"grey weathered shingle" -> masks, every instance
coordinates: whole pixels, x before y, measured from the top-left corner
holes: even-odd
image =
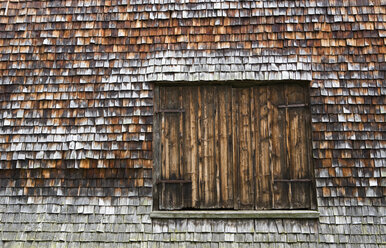
[[[386,146],[384,133],[386,88],[384,83],[385,53],[385,8],[382,1],[307,1],[161,1],[157,0],[67,1],[10,1],[0,0],[0,189],[1,245],[17,245],[53,246],[82,246],[86,240],[89,246],[144,246],[231,247],[244,242],[254,246],[269,247],[274,241],[278,247],[286,247],[288,242],[299,242],[306,247],[355,245],[370,247],[385,243],[384,199]],[[310,80],[313,135],[313,154],[319,210],[321,214],[319,221],[243,220],[243,224],[229,220],[208,221],[172,220],[165,223],[148,218],[152,203],[152,153],[153,83],[164,81],[224,81],[229,80]],[[115,223],[124,223],[124,230]]]

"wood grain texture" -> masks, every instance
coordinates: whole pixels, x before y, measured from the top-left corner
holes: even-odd
[[[182,140],[182,132],[184,123],[182,118],[183,112],[171,111],[169,112],[165,111],[160,113],[161,115],[161,154],[162,158],[161,167],[161,180],[184,180],[184,170],[182,161],[183,159],[183,153],[181,150]],[[183,199],[182,192],[183,188],[180,183],[161,183],[161,200],[160,209],[179,209],[183,208]],[[178,87],[166,87],[161,88],[160,97],[161,101],[160,110],[176,110],[181,109],[181,89]]]
[[[287,139],[287,147],[289,147],[288,154],[292,155],[288,163],[290,174],[290,178],[297,179],[302,179],[311,178],[311,174],[309,164],[309,147],[307,147],[308,141],[308,127],[307,122],[309,119],[307,116],[308,112],[306,107],[301,107],[299,108],[287,108],[286,113],[288,125],[289,135]],[[310,192],[312,188],[309,183],[299,182],[295,182],[290,185],[290,187],[292,194],[290,197],[291,203],[291,208],[295,209],[310,208],[311,201]],[[287,87],[286,95],[287,95],[288,104],[306,103],[306,91],[298,85],[294,85],[293,87]]]
[[[211,209],[310,209],[313,195],[311,184],[312,184],[309,160],[309,123],[307,95],[308,89],[301,85],[287,84],[288,85],[258,86],[233,88],[229,86],[203,86],[160,87],[159,99],[161,103],[160,122],[160,146],[162,151],[158,160],[161,164],[161,176],[163,180],[173,180],[174,183],[161,183],[162,198],[161,208],[168,209],[190,208]]]
[[[237,103],[234,107],[234,116],[236,117],[237,125],[235,134],[238,145],[238,150],[233,152],[238,153],[239,160],[235,162],[238,166],[238,179],[237,177],[238,185],[239,204],[238,208],[243,209],[249,209],[253,208],[254,202],[254,180],[253,176],[254,166],[252,162],[252,142],[251,103],[251,96],[249,88],[236,88],[234,91],[234,95],[237,99]]]
[[[218,109],[217,113],[218,117],[216,125],[217,134],[218,150],[218,157],[217,157],[219,181],[220,185],[219,186],[220,196],[219,201],[220,207],[225,208],[233,208],[233,196],[234,198],[233,183],[232,156],[232,131],[231,127],[232,111],[232,96],[231,87],[224,87],[217,87],[216,92],[218,99],[217,103]]]
[[[288,169],[285,160],[286,156],[285,143],[284,136],[285,138],[285,130],[284,125],[285,117],[283,111],[278,109],[278,105],[283,104],[284,99],[283,88],[279,86],[273,86],[268,89],[269,94],[268,95],[268,118],[270,135],[269,139],[270,145],[270,151],[269,151],[271,158],[270,164],[272,169],[271,170],[272,175],[271,176],[273,184],[273,207],[277,209],[288,208],[289,203],[288,200],[288,186],[284,184],[278,184],[274,182],[275,178],[288,178]]]
[[[267,100],[268,96],[268,92],[266,87],[260,87],[256,89],[256,91],[260,109],[259,114],[259,123],[258,127],[259,133],[259,139],[256,139],[256,144],[258,144],[259,149],[257,164],[258,184],[259,186],[256,197],[260,200],[256,203],[256,207],[266,209],[273,208],[272,201],[272,182],[270,161],[269,148],[269,142],[268,109]]]

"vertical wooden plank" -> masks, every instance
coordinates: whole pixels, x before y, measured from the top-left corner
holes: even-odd
[[[197,87],[197,122],[196,120],[197,126],[197,145],[198,143],[197,152],[197,158],[198,164],[196,173],[197,173],[198,192],[197,194],[198,200],[197,198],[198,207],[200,208],[205,205],[203,203],[205,199],[204,198],[204,180],[203,157],[203,151],[204,153],[203,147],[202,132],[203,132],[202,109],[203,104],[202,103],[202,89],[201,87]]]
[[[200,188],[199,181],[199,171],[200,162],[199,164],[200,159],[199,154],[200,148],[199,150],[200,138],[199,120],[200,104],[201,98],[199,94],[199,87],[192,87],[191,92],[191,101],[190,106],[193,108],[190,110],[192,115],[191,122],[192,127],[191,128],[191,132],[192,140],[191,138],[192,150],[192,201],[193,207],[199,207],[199,192]]]
[[[216,127],[215,122],[216,111],[215,104],[216,98],[215,93],[214,95],[216,86],[211,86],[209,93],[209,101],[208,108],[209,112],[208,119],[208,139],[209,155],[208,159],[209,173],[208,190],[210,195],[209,199],[209,203],[211,208],[218,208],[217,191],[217,182],[216,175],[217,177],[216,166],[216,154],[215,150],[216,146],[215,141],[215,131]]]
[[[191,98],[191,87],[180,87],[180,97],[181,109],[186,111],[180,114],[180,131],[181,129],[180,148],[181,154],[180,167],[182,178],[187,181],[191,181],[192,179],[192,143],[192,138],[191,134],[192,122],[191,120],[192,116],[192,109],[190,108]],[[181,185],[182,187],[182,204],[183,208],[192,208],[192,183],[185,183]]]
[[[183,96],[183,109],[185,110],[184,129],[183,149],[184,159],[183,163],[185,166],[184,179],[189,180],[192,182],[189,186],[190,192],[184,192],[184,207],[187,208],[193,207],[197,207],[198,184],[196,171],[197,169],[197,126],[196,122],[197,102],[197,87],[184,87]]]
[[[239,208],[244,209],[249,209],[253,208],[254,201],[253,174],[253,167],[251,153],[251,140],[250,105],[251,98],[250,95],[250,88],[235,88],[237,98],[238,96],[238,108],[237,137],[237,141],[239,145],[239,152],[238,150],[239,158],[239,162],[238,166],[239,172],[239,176],[238,181],[240,182],[239,187],[240,203]]]
[[[184,116],[183,112],[180,112],[176,114],[177,123],[176,121],[176,137],[177,145],[176,149],[177,151],[176,155],[179,156],[175,159],[177,160],[175,171],[176,171],[176,178],[179,179],[184,179],[184,165],[183,140],[184,124],[185,126],[184,120]],[[183,87],[178,87],[178,102],[177,109],[182,109],[183,89]],[[183,201],[183,199],[180,200]]]
[[[252,139],[252,155],[254,186],[254,205],[253,209],[262,209],[260,199],[262,196],[262,190],[260,180],[262,178],[260,166],[260,147],[261,143],[260,138],[260,114],[259,91],[259,87],[252,87],[251,90],[251,121],[252,130],[251,130],[253,134]]]
[[[217,147],[218,151],[218,155],[216,159],[219,166],[217,169],[220,177],[220,194],[219,205],[223,208],[233,208],[233,192],[232,153],[232,131],[231,127],[232,109],[232,88],[227,86],[219,88],[217,95],[218,101],[218,105],[216,108],[218,115],[217,122],[216,126],[217,126],[218,133],[216,135],[218,136],[217,140],[218,144]]]
[[[285,159],[286,156],[285,151],[285,132],[282,131],[285,130],[285,112],[283,109],[279,109],[278,105],[285,105],[284,93],[283,95],[284,90],[282,85],[277,85],[269,87],[268,102],[268,110],[269,112],[268,117],[270,137],[270,150],[272,174],[271,176],[273,183],[273,208],[280,209],[284,208],[288,208],[289,204],[288,193],[288,186],[286,183],[278,182],[274,182],[274,178],[288,178],[288,170]]]
[[[210,196],[209,191],[209,176],[210,178],[209,171],[209,152],[208,131],[209,133],[208,126],[208,107],[209,109],[208,102],[208,87],[199,86],[201,94],[201,118],[200,122],[201,132],[200,146],[201,144],[200,157],[200,163],[199,167],[200,171],[200,208],[207,208]]]
[[[169,170],[167,161],[169,157],[165,155],[169,154],[164,150],[169,146],[165,146],[166,142],[166,122],[164,113],[160,112],[159,114],[161,119],[161,159],[162,157],[161,166],[161,179],[167,178],[166,174]],[[164,102],[165,100],[165,88],[161,86],[160,91],[160,109],[163,109],[165,104]]]
[[[221,131],[219,118],[220,120],[220,101],[221,97],[223,94],[223,88],[220,86],[218,86],[214,88],[214,95],[213,99],[214,103],[214,123],[213,121],[214,129],[214,158],[215,190],[215,205],[217,208],[221,208],[222,204],[221,203],[221,179],[220,175],[221,165],[221,160],[220,139]]]
[[[161,176],[161,149],[160,122],[160,116],[156,113],[159,109],[159,103],[160,87],[156,85],[154,88],[154,93],[153,120],[154,118],[153,125],[154,125],[153,132],[153,169],[152,173],[153,175],[153,189],[153,205],[156,210],[158,210],[160,202],[159,201],[159,193],[160,195],[158,184],[157,186],[157,182]]]
[[[239,103],[239,99],[237,89],[232,88],[232,135],[233,133],[232,140],[232,145],[233,147],[232,152],[233,174],[233,181],[234,201],[233,203],[234,209],[240,209],[240,183],[239,176],[240,178],[239,161],[239,153],[238,130],[238,124]]]
[[[201,146],[200,156],[201,156],[200,162],[201,162],[199,166],[200,168],[200,187],[201,185],[200,192],[200,206],[202,207],[206,207],[207,199],[208,195],[207,194],[207,185],[208,173],[207,158],[208,154],[207,139],[207,108],[206,104],[207,96],[207,91],[206,87],[200,87],[201,95],[201,103],[202,101],[201,110],[202,113],[201,118],[201,138],[200,142]]]
[[[204,177],[205,205],[207,208],[211,208],[216,207],[215,201],[216,183],[215,177],[216,177],[214,165],[214,130],[214,111],[215,113],[214,105],[214,86],[207,86],[203,87],[204,91],[203,106],[203,124],[204,128],[203,133],[204,160],[204,169],[205,173]]]
[[[256,124],[258,113],[256,107],[255,88],[253,87],[249,89],[250,93],[250,111],[249,115],[250,119],[250,154],[251,158],[252,176],[252,194],[251,199],[252,197],[251,208],[249,209],[255,209],[256,207],[257,197],[256,199],[257,193],[256,194],[257,188],[257,184],[256,163],[257,165],[256,158],[257,153],[256,150],[256,128],[259,126]]]
[[[268,118],[268,97],[267,86],[261,86],[256,88],[256,92],[258,101],[258,106],[259,112],[257,125],[256,131],[259,135],[256,135],[256,148],[258,152],[256,155],[256,162],[257,160],[256,168],[256,172],[258,176],[257,181],[256,197],[257,201],[256,205],[256,209],[268,209],[272,208],[272,182],[271,178],[270,151],[269,147],[270,145],[269,141]]]
[[[227,182],[228,190],[228,200],[227,207],[230,208],[234,208],[235,198],[235,193],[234,184],[235,186],[234,175],[235,173],[233,165],[233,131],[232,127],[233,119],[233,104],[232,87],[228,87],[226,96],[225,100],[226,104],[225,113],[226,117],[227,139],[227,163],[228,173],[227,178],[228,184]]]
[[[158,178],[160,181],[166,178],[168,178],[167,177],[166,173],[169,171],[168,166],[168,158],[167,153],[168,155],[167,149],[168,149],[166,133],[166,122],[165,117],[163,113],[159,113],[159,114],[161,129],[160,156],[161,154],[160,174],[161,174],[159,178]],[[167,209],[171,208],[171,207],[166,199],[166,194],[167,194],[165,186],[165,184],[159,182],[158,186],[160,190],[159,201],[159,208],[162,209]],[[165,94],[165,89],[164,87],[160,87],[159,102],[159,110],[163,108],[164,108]]]

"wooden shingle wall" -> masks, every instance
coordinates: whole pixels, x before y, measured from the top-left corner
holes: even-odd
[[[386,146],[385,125],[386,103],[385,71],[386,65],[386,9],[384,0],[238,1],[129,1],[125,0],[47,1],[0,0],[0,239],[5,244],[47,246],[55,242],[59,245],[81,245],[85,242],[108,246],[113,244],[150,245],[190,245],[199,247],[211,241],[213,246],[252,245],[264,247],[272,243],[312,246],[332,244],[340,247],[350,242],[350,247],[377,247],[385,244]],[[230,80],[250,80],[265,81],[306,80],[310,83],[313,147],[318,207],[321,214],[319,221],[281,220],[218,221],[210,220],[187,220],[151,221],[149,217],[152,203],[152,131],[154,82],[225,81]]]

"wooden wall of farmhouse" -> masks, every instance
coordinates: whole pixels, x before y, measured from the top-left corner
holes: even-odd
[[[329,246],[378,247],[385,244],[386,148],[385,124],[386,104],[385,72],[386,66],[386,9],[384,0],[360,0],[348,1],[326,0],[188,1],[80,0],[46,1],[0,0],[0,245],[29,246],[80,246],[86,243],[93,246],[160,246],[265,247],[269,245],[303,247]],[[152,159],[153,89],[156,82],[180,82],[241,81],[308,81],[311,89],[312,143],[318,206],[321,216],[318,220],[194,220],[190,219],[162,221],[149,219],[152,206]]]

